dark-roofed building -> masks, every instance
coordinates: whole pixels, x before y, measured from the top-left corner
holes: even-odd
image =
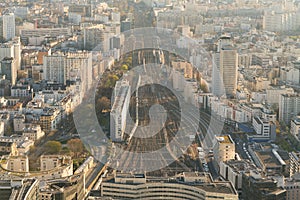
[[[84,175],[75,175],[68,178],[64,179],[48,181],[45,186],[41,187],[40,189],[39,200],[67,200],[71,199],[78,200],[84,199],[85,195],[85,186]]]
[[[286,200],[286,190],[277,186],[277,182],[273,179],[261,176],[262,175],[255,173],[251,172],[247,174],[243,174],[243,178],[242,183],[243,187],[242,188],[242,198],[245,200]]]
[[[15,84],[17,80],[17,68],[15,59],[11,57],[6,57],[1,60],[1,73],[6,76],[6,79],[10,80],[12,85],[16,85]]]
[[[14,85],[16,86],[12,86],[11,89],[11,96],[14,97],[26,97],[30,95],[31,91],[31,89],[29,85]]]
[[[12,156],[18,155],[18,153],[16,143],[12,142],[0,142],[0,156],[7,155],[14,155]]]
[[[0,96],[9,96],[11,95],[10,91],[11,93],[10,87],[11,89],[11,84],[10,79],[9,81],[6,77],[6,75],[2,75],[4,74],[0,75]]]
[[[220,165],[220,176],[221,176],[226,180],[230,181],[238,192],[239,192],[240,195],[242,191],[242,179],[243,173],[248,173],[251,171],[260,171],[254,164],[247,160],[228,160],[230,161],[221,162]]]
[[[289,168],[290,158],[288,152],[285,151],[280,149],[279,150],[277,146],[272,145],[268,143],[258,144],[259,143],[255,143],[251,145],[250,145],[248,150],[255,164],[258,168],[262,169],[265,174],[265,175],[270,176],[281,174],[288,178],[289,175]]]
[[[10,199],[15,200],[36,200],[40,198],[38,198],[39,190],[39,181],[35,179],[27,179],[15,180],[8,179],[4,180],[0,180],[0,199],[6,200]]]

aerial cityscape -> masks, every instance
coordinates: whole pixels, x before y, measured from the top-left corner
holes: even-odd
[[[123,199],[218,200],[300,200],[300,0],[0,0],[0,190],[0,200],[119,200]]]

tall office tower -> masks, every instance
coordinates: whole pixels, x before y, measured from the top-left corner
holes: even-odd
[[[6,57],[2,60],[0,61],[1,63],[1,74],[5,75],[6,77],[6,79],[10,80],[11,84],[14,85],[16,84],[17,76],[17,71],[16,62],[14,58],[10,57]]]
[[[285,122],[286,125],[289,125],[292,119],[297,116],[300,112],[300,95],[298,94],[283,94],[280,96],[279,107],[279,121]]]
[[[227,95],[225,96],[230,97],[231,97],[235,95],[237,87],[238,67],[238,55],[237,50],[233,48],[230,37],[225,36],[220,38],[218,46],[217,52],[213,54],[213,76],[212,78],[213,82],[213,86],[212,90],[214,95],[219,96]]]
[[[215,95],[220,97],[221,96],[225,93],[223,84],[222,83],[222,78],[220,72],[220,53],[216,53],[212,54],[213,65],[212,74],[212,93]]]
[[[2,19],[4,21],[2,22],[3,28],[3,35],[4,39],[8,41],[9,40],[13,39],[15,36],[15,15],[13,13],[10,13],[3,15]]]

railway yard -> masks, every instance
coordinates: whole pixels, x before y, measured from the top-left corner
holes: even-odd
[[[143,50],[143,53],[137,52],[133,53],[133,66],[139,66],[135,72],[139,71],[142,82],[137,88],[137,78],[132,75],[127,75],[127,79],[131,79],[131,81],[137,90],[131,94],[129,113],[132,121],[138,122],[138,126],[134,132],[126,131],[123,143],[114,143],[114,155],[111,160],[110,166],[124,172],[146,173],[157,176],[174,175],[183,171],[204,171],[198,157],[192,159],[187,152],[188,147],[198,155],[197,148],[190,148],[202,146],[206,149],[212,148],[215,132],[222,133],[223,123],[210,117],[210,115],[185,102],[181,93],[168,89],[173,82],[168,70],[162,70],[165,64],[160,61],[169,61],[171,56],[168,54],[163,54],[156,53],[152,50]],[[194,136],[195,140],[191,140],[191,136]],[[157,57],[163,55],[163,59]],[[214,125],[210,126],[211,120]],[[133,125],[129,126],[131,130]],[[135,92],[138,91],[138,96]]]

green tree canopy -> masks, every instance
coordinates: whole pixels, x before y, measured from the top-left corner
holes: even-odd
[[[44,153],[49,154],[57,154],[61,151],[62,147],[61,143],[57,141],[48,141],[44,146]]]
[[[127,64],[123,64],[121,67],[122,70],[127,71],[128,69],[128,65]]]
[[[117,80],[118,82],[119,78],[117,75],[109,75],[105,83],[105,87],[111,88],[115,86],[116,82]]]

